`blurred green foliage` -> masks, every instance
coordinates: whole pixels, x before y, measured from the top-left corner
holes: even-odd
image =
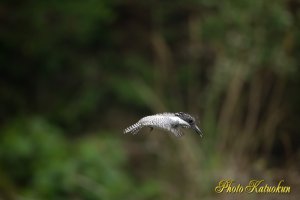
[[[283,176],[288,176],[288,172],[300,166],[298,125],[300,121],[299,112],[300,60],[300,5],[297,0],[280,1],[252,0],[231,0],[147,1],[92,0],[82,1],[2,1],[0,5],[0,198],[10,199],[189,199],[210,198],[214,196],[212,189],[221,176],[246,177],[256,175],[260,177],[268,176],[267,171],[274,168],[282,169]],[[199,117],[205,136],[202,141],[194,135],[189,135],[177,141],[156,133],[142,137],[122,137],[122,129],[144,115],[167,111],[187,111]]]
[[[61,131],[56,127],[54,127],[41,118],[36,117],[29,119],[19,119],[7,125],[1,135],[0,151],[1,173],[1,185],[6,186],[0,190],[6,189],[6,198],[11,198],[17,193],[22,192],[18,195],[23,195],[29,199],[63,199],[77,197],[88,199],[139,199],[143,196],[153,197],[159,191],[157,186],[150,182],[142,185],[137,185],[125,172],[125,157],[121,142],[114,138],[107,136],[99,138],[92,136],[82,137],[79,142],[76,138],[71,143],[61,136]],[[21,191],[17,191],[16,187],[22,187]],[[13,182],[20,184],[14,186]]]

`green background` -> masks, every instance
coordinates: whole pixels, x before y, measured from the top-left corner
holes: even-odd
[[[125,200],[160,199],[164,200],[234,198],[233,194],[215,194],[214,189],[220,180],[229,178],[246,185],[250,179],[265,179],[268,184],[276,184],[283,179],[291,188],[292,194],[272,196],[273,199],[299,199],[300,162],[299,133],[300,115],[300,3],[296,0],[227,0],[149,1],[127,0],[86,0],[44,1],[40,0],[12,1],[0,2],[0,199],[90,199]],[[160,131],[150,132],[146,129],[138,136],[123,135],[123,130],[143,116],[161,112],[179,112],[188,112],[195,116],[204,134],[203,139],[190,130],[179,139]],[[238,199],[272,198],[271,196],[239,194]]]

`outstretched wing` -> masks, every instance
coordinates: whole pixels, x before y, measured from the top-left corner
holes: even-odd
[[[180,137],[184,135],[184,131],[183,133],[179,128],[173,128],[169,130],[169,131],[177,137]]]

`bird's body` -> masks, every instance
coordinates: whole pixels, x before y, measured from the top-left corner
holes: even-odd
[[[187,114],[180,112],[178,113],[162,113],[154,115],[144,117],[141,119],[136,123],[129,127],[125,129],[124,134],[129,133],[136,134],[144,127],[150,127],[151,129],[156,128],[168,131],[172,133],[176,136],[178,137],[183,135],[184,134],[181,130],[181,128],[192,128],[201,135],[201,132],[199,128],[195,125],[195,121],[194,118]]]

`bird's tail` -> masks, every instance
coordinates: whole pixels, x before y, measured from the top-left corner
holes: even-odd
[[[140,123],[138,122],[130,126],[124,130],[124,134],[130,133],[134,135],[137,134],[142,127]]]

